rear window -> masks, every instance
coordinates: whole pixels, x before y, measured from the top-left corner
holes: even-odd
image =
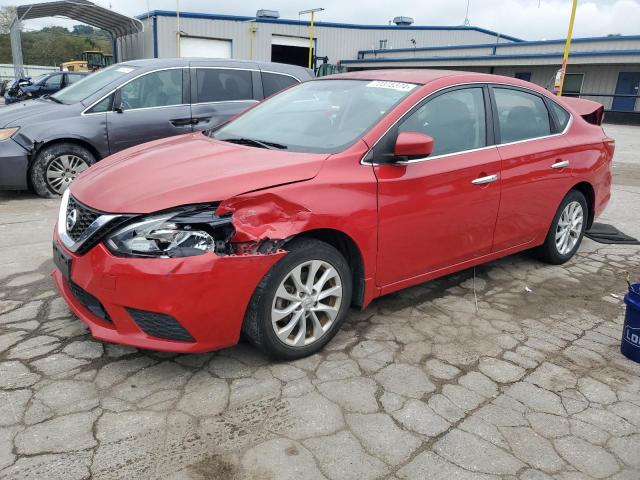
[[[294,84],[299,83],[297,79],[290,76],[275,73],[263,72],[262,74],[263,92],[265,98],[270,96]]]
[[[570,117],[569,113],[561,107],[555,102],[551,101],[551,110],[556,119],[558,126],[558,131],[561,132],[565,129],[569,121]]]
[[[197,94],[197,103],[242,100],[249,100],[253,99],[253,95],[252,76],[251,71],[244,70],[213,68],[196,68]]]
[[[543,99],[537,95],[514,89],[494,87],[493,89],[499,121],[501,143],[507,143],[546,136],[551,134],[551,127],[549,113]]]

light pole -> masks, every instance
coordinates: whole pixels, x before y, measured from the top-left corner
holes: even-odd
[[[314,14],[324,10],[324,8],[313,8],[315,9],[304,10],[299,12],[299,15],[309,14],[311,15],[310,24],[310,42],[309,51],[308,68],[310,69],[312,68],[313,50],[313,38],[314,18]]]
[[[577,6],[577,0],[573,0],[572,10],[571,13],[568,32],[565,44],[562,67],[559,73],[560,75],[557,88],[558,88],[556,95],[558,96],[562,96],[563,86],[566,73],[567,66],[571,43],[573,29],[575,17]]]
[[[176,25],[177,31],[176,31],[177,53],[177,58],[181,57],[181,51],[180,38],[181,34],[180,25],[180,5],[179,0],[176,0]]]

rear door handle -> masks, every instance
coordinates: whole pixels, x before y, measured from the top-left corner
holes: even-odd
[[[565,168],[569,166],[569,161],[565,160],[561,161],[558,161],[550,166],[552,167],[550,168],[557,169],[561,169]]]
[[[490,175],[474,179],[471,183],[474,185],[482,185],[495,182],[498,178],[498,174],[492,174],[494,175]]]
[[[184,126],[188,126],[192,125],[192,119],[190,118],[182,118],[180,119],[174,119],[170,120],[170,123],[174,126],[179,127]]]
[[[192,120],[191,124],[194,125],[196,125],[202,122],[203,123],[205,123],[211,120],[211,117],[194,117]]]

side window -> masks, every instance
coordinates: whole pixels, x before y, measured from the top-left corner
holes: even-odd
[[[270,96],[294,84],[300,83],[298,80],[290,76],[266,72],[262,72],[262,80],[264,96],[265,98]]]
[[[46,80],[45,83],[46,87],[51,88],[60,88],[62,81],[62,74],[56,74],[58,75],[53,75]]]
[[[206,68],[196,68],[197,94],[197,103],[238,100],[249,100],[253,99],[253,93],[252,76],[251,71],[245,70]]]
[[[150,73],[142,76],[126,84],[120,89],[121,101],[121,105],[123,110],[179,105],[183,103],[182,98],[183,93],[182,80],[182,69],[171,69]]]
[[[83,77],[84,76],[80,75],[67,74],[67,85],[70,85],[77,82],[79,80],[83,78]]]
[[[542,98],[536,95],[513,89],[500,88],[493,87],[500,129],[500,137],[501,143],[505,143],[551,135],[551,129],[549,113]]]
[[[555,102],[551,101],[550,103],[552,112],[555,116],[557,123],[559,132],[564,131],[569,121],[570,117],[569,113],[561,107]]]
[[[440,95],[429,101],[408,117],[399,127],[399,132],[410,131],[428,134],[434,139],[434,149],[432,155],[439,155],[469,150],[486,146],[486,126],[483,88],[467,88],[452,91]]]
[[[112,104],[114,95],[111,94],[93,106],[87,113],[103,113],[112,110]]]

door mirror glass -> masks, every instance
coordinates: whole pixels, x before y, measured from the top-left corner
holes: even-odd
[[[394,154],[396,158],[401,159],[405,158],[428,157],[433,151],[434,145],[434,141],[432,137],[426,134],[417,132],[409,132],[405,131],[398,134],[394,149]]]

